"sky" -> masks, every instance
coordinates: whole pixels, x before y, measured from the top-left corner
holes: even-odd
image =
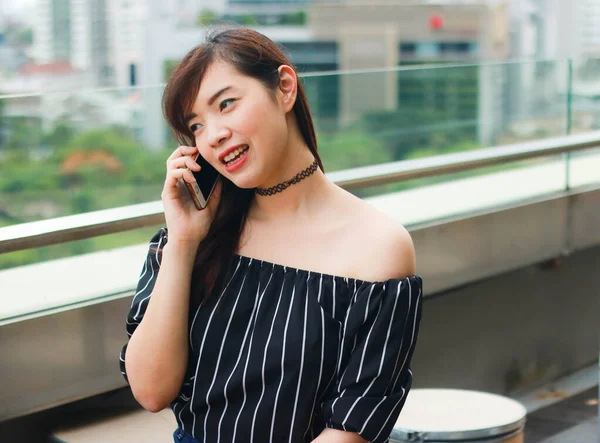
[[[36,1],[37,0],[0,0],[0,15],[12,18],[27,23],[31,21],[32,15]]]

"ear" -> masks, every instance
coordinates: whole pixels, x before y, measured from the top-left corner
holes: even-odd
[[[288,112],[292,109],[295,103],[297,95],[297,85],[298,79],[294,69],[287,65],[281,65],[278,69],[280,80],[278,87],[278,92],[280,103],[285,111]]]

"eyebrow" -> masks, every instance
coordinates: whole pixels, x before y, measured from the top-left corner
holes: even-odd
[[[207,100],[208,106],[212,106],[212,105],[219,97],[221,95],[231,89],[232,89],[232,86],[226,86],[218,91],[210,97],[208,101]],[[197,115],[193,113],[185,117],[186,126],[188,123],[189,125],[189,121],[196,117],[197,117]]]

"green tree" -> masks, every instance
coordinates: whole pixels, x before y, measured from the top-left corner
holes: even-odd
[[[41,144],[49,147],[58,148],[63,147],[67,145],[75,135],[75,130],[68,120],[64,119],[57,122],[54,127],[49,133],[43,134],[41,140]]]
[[[306,25],[307,19],[306,11],[300,10],[293,12],[287,13],[282,15],[281,20],[281,25],[288,25],[301,26]]]
[[[7,130],[6,126],[7,126],[4,118],[4,114],[5,100],[1,99],[0,100],[0,152],[3,148],[4,150],[5,138],[5,131]]]
[[[209,26],[214,24],[217,23],[217,22],[219,18],[216,12],[212,10],[208,9],[202,9],[199,13],[196,20],[199,25],[204,26]]]
[[[33,150],[39,147],[42,136],[42,130],[40,120],[36,118],[20,117],[14,117],[10,118],[2,118],[5,123],[6,142],[4,146],[6,150],[14,152],[19,152],[26,156]]]
[[[172,73],[179,63],[179,61],[173,60],[165,60],[163,63],[163,81],[167,82],[170,77],[171,77]]]
[[[240,24],[246,26],[255,26],[259,24],[258,16],[250,14],[244,14],[246,15],[241,15],[236,17],[236,21]]]
[[[382,142],[369,136],[365,133],[361,131],[349,131],[341,133],[319,135],[318,140],[318,150],[324,164],[326,171],[333,171],[371,165],[384,163],[392,161],[392,155]]]

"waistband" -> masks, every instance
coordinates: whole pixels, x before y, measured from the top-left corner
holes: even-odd
[[[185,433],[181,428],[177,428],[173,434],[174,440],[175,443],[203,443],[199,441],[201,440],[196,439],[189,434]]]

